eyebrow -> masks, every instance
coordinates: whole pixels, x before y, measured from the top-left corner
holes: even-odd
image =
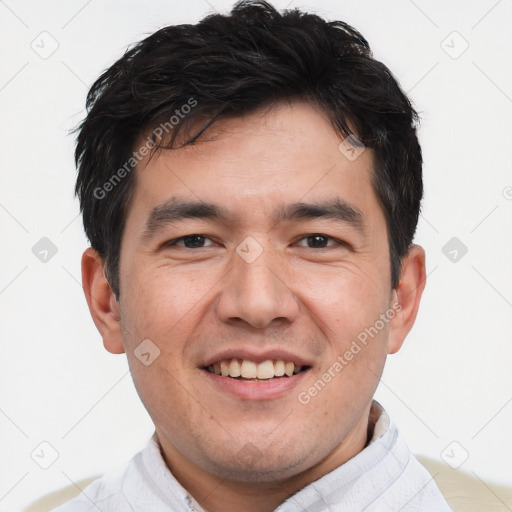
[[[319,218],[333,220],[340,223],[347,224],[362,232],[366,230],[366,223],[364,215],[358,208],[339,198],[333,198],[322,202],[312,203],[297,202],[280,208],[276,216],[276,222],[289,221],[311,220]]]
[[[154,208],[148,217],[143,230],[143,238],[150,238],[163,228],[187,219],[204,219],[228,224],[232,216],[228,210],[216,204],[199,201],[190,201],[172,198]],[[325,201],[310,203],[298,202],[278,207],[274,213],[273,218],[276,223],[291,221],[311,220],[319,218],[333,220],[340,223],[347,224],[361,232],[365,232],[367,225],[363,213],[356,207],[339,198],[334,198]]]
[[[204,219],[213,220],[226,223],[229,217],[226,210],[212,203],[207,203],[200,201],[188,201],[176,199],[170,199],[155,207],[151,212],[146,221],[143,233],[144,238],[150,238],[157,232],[165,227],[179,222],[186,219]]]

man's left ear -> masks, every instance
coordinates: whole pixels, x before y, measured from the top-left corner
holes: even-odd
[[[425,257],[425,250],[420,246],[416,245],[412,245],[407,253],[402,259],[402,264],[400,281],[395,290],[393,290],[392,305],[397,312],[390,322],[388,353],[392,354],[398,351],[401,347],[407,335],[411,330],[416,318],[421,298],[426,282]],[[396,307],[399,303],[400,308]]]

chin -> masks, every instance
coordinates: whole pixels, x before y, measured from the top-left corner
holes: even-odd
[[[307,453],[289,453],[289,449],[281,447],[278,452],[270,452],[268,448],[261,450],[248,442],[233,458],[221,461],[217,459],[211,461],[212,471],[215,475],[237,482],[250,483],[270,483],[291,478],[304,471],[314,465],[314,461],[307,461],[311,456],[311,452]]]

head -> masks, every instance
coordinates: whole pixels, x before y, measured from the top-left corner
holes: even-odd
[[[387,68],[373,58],[367,41],[352,27],[295,10],[280,13],[264,2],[240,2],[229,15],[212,14],[195,25],[167,26],[133,47],[95,82],[87,98],[88,115],[79,129],[76,157],[79,172],[76,187],[91,248],[85,252],[82,263],[84,287],[91,312],[108,351],[127,354],[136,388],[155,424],[169,464],[185,460],[191,467],[233,480],[265,482],[285,479],[348,459],[365,445],[369,406],[388,353],[398,350],[414,322],[425,280],[424,250],[412,244],[422,196],[421,153],[416,134],[416,113]],[[278,361],[295,365],[296,376],[264,377],[280,372]],[[242,362],[242,375],[260,372],[260,381],[236,380],[237,362]]]

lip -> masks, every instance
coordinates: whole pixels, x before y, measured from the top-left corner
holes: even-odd
[[[290,377],[284,377],[276,378],[266,381],[247,381],[239,380],[229,377],[225,377],[208,372],[206,369],[200,369],[201,373],[205,378],[209,379],[209,383],[216,387],[220,392],[229,394],[239,399],[254,401],[261,401],[277,399],[288,393],[296,387],[297,387],[304,377],[311,370],[307,369]]]
[[[313,363],[297,355],[290,352],[278,349],[267,350],[258,352],[250,349],[234,348],[236,349],[226,349],[207,358],[201,365],[204,368],[215,363],[225,360],[237,359],[242,360],[249,360],[258,363],[268,360],[282,360],[286,362],[293,362],[296,367],[301,366],[305,366],[312,367]]]

